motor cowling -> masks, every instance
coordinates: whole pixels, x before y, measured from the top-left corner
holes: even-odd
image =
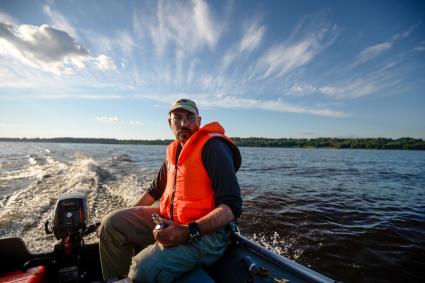
[[[56,205],[55,212],[53,220],[53,232],[57,240],[63,240],[70,237],[80,236],[82,232],[86,230],[88,222],[88,214],[87,199],[85,194],[81,193],[74,193],[60,196],[58,200]]]

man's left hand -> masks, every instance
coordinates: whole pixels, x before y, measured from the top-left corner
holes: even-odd
[[[163,219],[162,221],[168,226],[164,229],[158,230],[154,229],[153,231],[154,239],[165,247],[168,248],[187,243],[189,240],[189,231],[187,225],[178,224],[169,220]]]

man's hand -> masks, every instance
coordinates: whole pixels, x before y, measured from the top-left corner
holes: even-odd
[[[154,230],[153,233],[155,240],[160,243],[165,247],[172,247],[183,244],[187,243],[189,240],[189,232],[188,225],[184,225],[176,223],[166,219],[161,220],[169,227],[159,230]],[[227,205],[221,204],[212,211],[202,218],[195,220],[198,225],[201,235],[205,235],[223,227],[228,223],[234,219],[233,214],[231,210]]]
[[[187,225],[178,224],[169,220],[163,219],[162,221],[168,226],[164,229],[158,230],[154,229],[153,231],[154,239],[165,247],[168,248],[187,243],[189,240],[189,230]]]

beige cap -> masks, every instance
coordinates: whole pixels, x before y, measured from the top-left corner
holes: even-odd
[[[188,111],[194,114],[199,114],[198,111],[198,109],[195,102],[189,99],[183,98],[185,99],[180,99],[174,102],[169,110],[169,113],[177,109],[183,109]]]

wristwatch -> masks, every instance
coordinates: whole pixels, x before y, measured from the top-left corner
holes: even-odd
[[[198,224],[195,222],[193,222],[188,225],[189,230],[189,243],[192,244],[197,241],[201,238],[201,236]]]

